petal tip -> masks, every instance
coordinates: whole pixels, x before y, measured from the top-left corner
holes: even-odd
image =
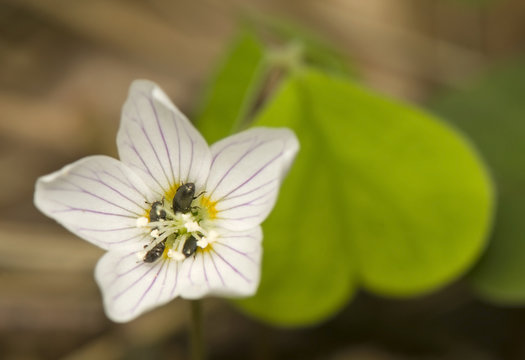
[[[151,96],[155,100],[159,102],[163,105],[171,109],[171,110],[178,111],[177,107],[173,103],[159,85],[152,81],[144,79],[137,79],[132,82],[130,86],[129,94],[130,98],[137,94],[147,94]]]
[[[158,88],[158,85],[154,82],[149,80],[143,79],[135,79],[137,80],[133,80],[130,86],[129,93],[131,95],[137,93],[150,93],[154,88]]]

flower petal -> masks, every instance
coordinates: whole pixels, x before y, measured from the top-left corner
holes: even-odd
[[[216,205],[218,225],[236,231],[246,230],[259,224],[263,221],[274,206],[280,185],[290,166],[299,148],[299,143],[294,133],[287,129],[254,128],[237,134],[216,143],[210,148],[213,156],[210,172],[206,186],[207,194]]]
[[[97,264],[95,271],[95,278],[102,292],[106,314],[112,320],[118,322],[126,322],[155,307],[166,303],[178,295],[178,282],[177,278],[178,270],[181,264],[177,262],[163,259],[153,263],[145,263],[137,256],[137,252],[110,251],[103,256]]]
[[[145,216],[149,206],[145,201],[152,201],[151,193],[140,178],[124,164],[117,160],[106,156],[91,156],[80,160],[53,173],[39,178],[36,184],[34,200],[36,206],[46,215],[53,218],[78,236],[83,238],[104,249],[119,247],[139,246],[144,239],[144,230],[137,227],[137,218]]]
[[[182,264],[179,277],[181,297],[185,298],[194,299],[209,295],[232,296],[248,296],[254,294],[258,286],[260,278],[260,265],[262,253],[262,229],[258,226],[247,231],[239,232],[234,232],[219,228],[219,238],[208,246],[204,251],[197,251],[195,255],[185,260]]]
[[[173,104],[162,90],[154,83],[144,80],[139,80],[132,83],[128,98],[123,108],[120,128],[117,137],[117,144],[121,160],[133,168],[137,169],[137,173],[160,197],[172,190],[173,186],[189,182],[195,183],[197,190],[200,190],[208,174],[211,156],[208,146],[205,140],[188,120]]]

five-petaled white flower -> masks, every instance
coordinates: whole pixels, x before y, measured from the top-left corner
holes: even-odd
[[[253,128],[222,140],[209,147],[204,139],[159,87],[148,81],[140,80],[133,83],[123,110],[117,141],[120,161],[106,156],[91,156],[66,166],[61,170],[37,179],[34,202],[40,210],[80,237],[108,251],[99,261],[95,270],[95,276],[103,295],[106,313],[112,320],[120,322],[128,321],[148,310],[178,297],[194,299],[208,295],[247,296],[255,294],[260,277],[262,231],[260,225],[274,206],[279,187],[297,152],[299,145],[294,133],[287,129]]]

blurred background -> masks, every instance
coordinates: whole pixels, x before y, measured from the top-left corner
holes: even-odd
[[[261,14],[289,20],[324,38],[346,57],[362,83],[382,93],[423,106],[439,103],[440,95],[468,89],[469,80],[519,57],[525,48],[525,2],[521,0],[323,0],[264,0],[132,1],[0,0],[0,359],[186,359],[186,333],[189,305],[179,299],[123,326],[111,323],[104,315],[100,295],[93,278],[93,268],[102,251],[70,234],[34,209],[32,201],[35,179],[83,156],[102,153],[117,157],[115,142],[121,108],[132,79],[145,78],[158,82],[176,103],[191,119],[209,80],[242,22]],[[499,307],[476,299],[461,279],[450,286],[427,296],[406,300],[389,300],[361,292],[336,316],[316,326],[300,329],[281,329],[265,325],[242,314],[226,301],[211,298],[204,301],[206,334],[210,357],[220,359],[487,359],[525,359],[525,307]],[[501,108],[495,113],[504,117],[508,108]],[[507,78],[510,85],[517,78],[510,74]],[[511,95],[525,99],[525,92]]]

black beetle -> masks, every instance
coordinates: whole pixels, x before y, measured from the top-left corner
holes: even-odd
[[[197,239],[193,236],[191,236],[185,241],[182,252],[186,258],[192,255],[196,252],[197,248]]]
[[[175,195],[173,199],[173,210],[175,213],[179,212],[186,213],[191,210],[191,204],[194,199],[195,189],[195,183],[185,183],[178,188]]]
[[[163,202],[161,201],[155,201],[152,205],[151,209],[149,213],[149,217],[151,222],[153,222],[163,219],[161,220],[166,220],[166,212],[163,208],[162,210]]]
[[[143,261],[147,263],[152,263],[156,261],[163,253],[165,249],[165,246],[166,240],[163,240],[163,241],[159,243],[156,245],[144,255]]]

